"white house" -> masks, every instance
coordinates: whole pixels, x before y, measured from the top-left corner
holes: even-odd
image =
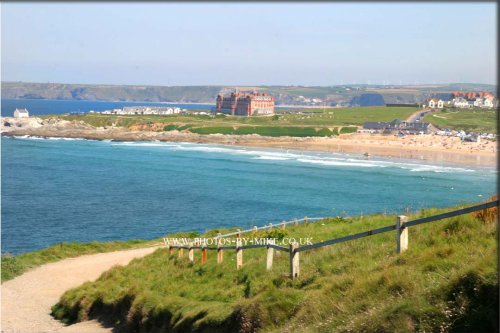
[[[489,96],[484,99],[484,104],[483,102],[484,107],[491,108],[497,107],[498,103],[498,101],[493,96]]]
[[[445,103],[443,100],[437,98],[433,98],[431,99],[430,99],[428,104],[429,106],[429,108],[443,108]]]
[[[458,97],[454,99],[454,106],[458,108],[467,108],[469,107],[469,103],[465,98],[461,97]]]
[[[484,99],[479,97],[474,101],[474,107],[482,107],[483,105]]]
[[[434,98],[430,99],[428,104],[430,108],[436,108],[437,106],[438,100],[437,98]]]
[[[16,108],[14,112],[14,118],[27,118],[29,117],[29,113],[27,109],[26,108],[22,109],[18,109]]]

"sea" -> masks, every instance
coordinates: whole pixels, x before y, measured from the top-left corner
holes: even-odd
[[[61,242],[83,242],[157,238],[176,231],[203,231],[220,228],[260,226],[306,216],[310,217],[367,215],[373,213],[403,213],[429,207],[443,207],[485,200],[496,191],[497,172],[495,168],[431,163],[427,161],[376,158],[353,154],[328,153],[189,143],[159,142],[121,142],[78,139],[23,137],[1,137],[1,205],[1,247],[2,253],[18,254],[43,248]],[[70,111],[74,102],[65,107],[58,100],[58,108]],[[33,111],[38,100],[33,104],[25,105]],[[91,107],[96,110],[100,102]]]
[[[2,99],[0,112],[1,116],[8,117],[12,117],[16,108],[27,108],[31,116],[53,114],[80,113],[85,113],[91,111],[102,111],[131,106],[167,106],[178,107],[182,109],[204,111],[211,110],[216,104],[189,103],[191,104],[182,103],[150,102],[123,102],[119,101],[115,102],[103,101],[67,100],[21,99]],[[276,109],[283,110],[288,110],[294,108],[282,106],[277,106]]]

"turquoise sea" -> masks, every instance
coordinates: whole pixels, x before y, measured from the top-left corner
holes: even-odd
[[[378,212],[402,212],[427,207],[444,207],[460,203],[481,201],[496,192],[497,170],[486,168],[445,165],[433,165],[427,162],[370,158],[356,155],[334,154],[184,143],[92,141],[80,139],[47,139],[28,137],[11,138],[3,137],[1,142],[2,162],[1,188],[2,192],[2,251],[16,254],[41,248],[63,241],[97,241],[156,238],[171,232],[185,230],[203,231],[207,229],[238,226],[247,227],[307,216],[311,217],[366,214]]]

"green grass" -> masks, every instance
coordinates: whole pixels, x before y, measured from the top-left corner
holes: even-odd
[[[446,111],[427,114],[424,118],[423,122],[428,122],[440,128],[448,128],[456,130],[472,131],[477,132],[498,133],[497,120],[498,115],[496,110],[475,109],[465,110],[455,110],[451,109]]]
[[[116,324],[128,326],[137,331],[202,332],[437,332],[496,332],[498,317],[497,228],[496,222],[481,222],[470,214],[409,228],[409,250],[399,255],[395,253],[394,231],[315,250],[300,253],[301,277],[293,281],[288,279],[289,264],[286,252],[276,257],[272,271],[265,271],[266,249],[244,250],[244,266],[240,271],[235,270],[235,251],[225,251],[223,264],[216,264],[215,252],[209,251],[208,263],[201,266],[199,250],[195,254],[195,263],[189,263],[185,250],[184,258],[170,257],[165,249],[160,249],[148,256],[132,261],[128,266],[115,268],[103,274],[98,280],[67,291],[53,308],[53,316],[69,323],[95,317],[112,321]],[[283,231],[274,230],[274,236],[312,237],[315,242],[396,223],[395,216],[375,215],[348,219],[332,218],[310,224],[290,227]],[[411,216],[418,217],[433,215],[444,211],[437,209],[427,209]],[[262,232],[254,236],[266,236]]]
[[[390,121],[396,118],[404,119],[417,110],[416,108],[400,107],[354,107],[350,108],[336,108],[314,109],[317,113],[311,113],[311,109],[301,110],[292,114],[280,114],[270,117],[211,116],[205,115],[179,115],[157,116],[153,115],[125,116],[90,114],[82,115],[56,116],[62,119],[73,121],[81,121],[96,127],[113,126],[111,125],[128,127],[138,124],[143,124],[163,123],[166,131],[177,129],[182,130],[187,129],[192,132],[202,134],[211,134],[215,133],[228,134],[257,134],[269,136],[324,136],[337,135],[335,127],[350,127],[352,132],[355,126],[360,126],[367,121]],[[345,128],[341,133],[348,133]]]
[[[41,250],[26,253],[14,256],[7,254],[3,254],[1,258],[1,281],[3,282],[20,275],[30,269],[45,264],[67,258],[80,256],[80,255],[97,253],[141,247],[152,242],[141,240],[132,240],[128,241],[101,242],[81,243],[60,243]]]
[[[350,133],[354,133],[357,132],[357,127],[342,127],[340,131],[340,134]]]
[[[190,132],[201,134],[225,134],[240,135],[257,134],[263,136],[277,137],[280,136],[305,137],[326,136],[338,135],[337,129],[330,130],[329,128],[323,128],[317,129],[313,127],[285,126],[287,127],[259,126],[243,126],[238,128],[228,127],[207,127],[189,128]]]

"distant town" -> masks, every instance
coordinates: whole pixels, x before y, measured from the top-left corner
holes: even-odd
[[[431,112],[443,112],[448,109],[467,109],[476,110],[498,108],[498,99],[493,93],[485,91],[479,92],[466,92],[456,91],[448,94],[443,93],[428,99],[423,104],[385,104],[389,107],[419,107],[423,109],[405,120],[395,119],[389,122],[379,122],[368,121],[358,128],[358,133],[376,133],[395,134],[399,136],[433,134],[443,136],[454,136],[459,137],[464,141],[470,141],[479,142],[481,138],[490,139],[497,138],[495,133],[479,133],[471,131],[458,131],[446,128],[437,128],[430,124],[422,121],[425,115]],[[181,114],[190,115],[214,115],[247,117],[254,116],[268,116],[275,115],[275,97],[267,93],[252,91],[241,91],[235,89],[224,94],[218,94],[215,101],[215,106],[210,110],[188,110],[173,106],[131,106],[102,111],[89,111],[89,114],[116,115],[127,115],[131,116],[142,115],[177,115]],[[14,110],[14,118],[29,118],[29,113],[26,108]],[[298,109],[294,111],[289,110],[279,114],[305,114],[303,110]],[[321,114],[321,111],[307,111],[308,114],[317,113]]]
[[[89,113],[96,113],[105,114],[112,115],[110,114],[117,115],[168,115],[179,114],[184,111],[188,111],[186,109],[182,109],[178,107],[146,106],[132,106],[130,107],[125,107],[122,109],[117,108],[112,110],[108,110],[100,112],[96,111],[89,111]]]
[[[426,106],[432,109],[442,109],[446,107],[463,108],[486,108],[490,109],[498,107],[498,99],[490,92],[454,92],[450,94],[440,94],[444,97],[434,97],[428,100],[423,106],[425,108]]]

